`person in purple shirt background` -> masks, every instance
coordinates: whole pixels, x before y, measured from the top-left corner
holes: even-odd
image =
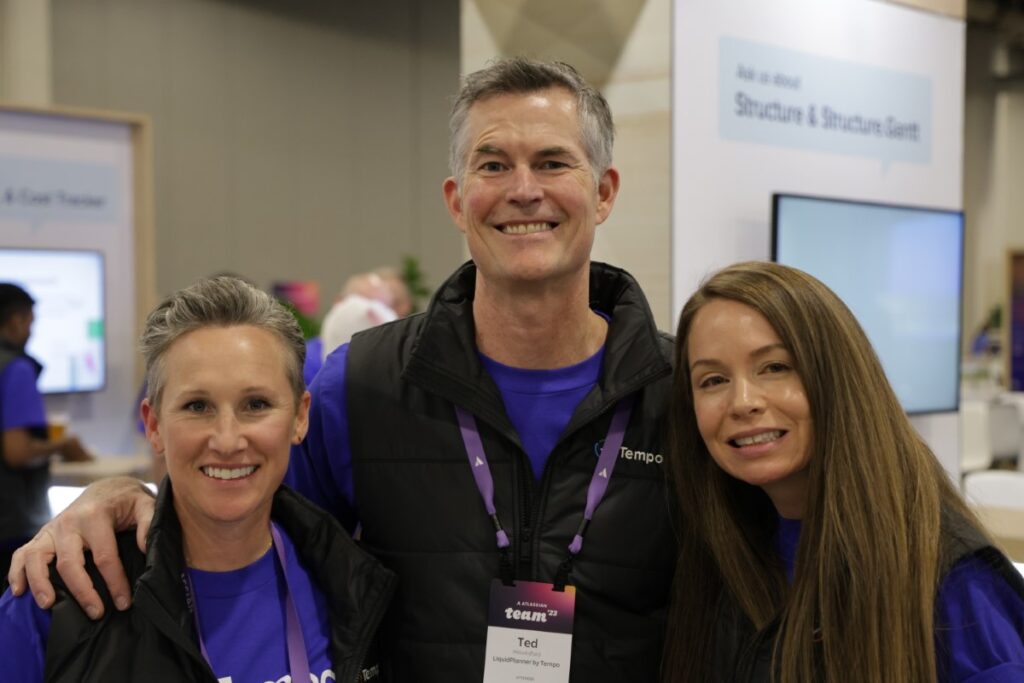
[[[4,662],[4,679],[30,683],[46,681],[200,681],[329,680],[374,680],[382,674],[375,655],[375,633],[394,589],[394,575],[354,544],[333,518],[281,484],[289,461],[289,448],[305,438],[310,398],[301,376],[305,344],[295,318],[269,295],[234,277],[205,279],[169,297],[149,315],[140,343],[146,363],[147,390],[141,408],[149,445],[166,460],[168,473],[162,484],[142,555],[135,529],[120,534],[117,548],[133,587],[133,607],[126,612],[107,607],[102,621],[93,623],[58,579],[58,599],[50,610],[40,609],[30,595],[15,596],[8,590],[0,600],[0,661]],[[95,563],[89,557],[86,567],[97,577]]]
[[[25,352],[34,319],[34,301],[28,292],[14,283],[0,283],[0,436],[0,569],[0,586],[6,585],[6,575],[14,550],[31,538],[50,517],[47,491],[49,484],[49,458],[56,454],[67,460],[85,461],[93,458],[76,437],[65,434],[50,436],[47,430],[47,416],[42,396],[37,388],[37,379],[43,367]]]
[[[777,264],[751,262],[728,267],[707,279],[684,307],[678,327],[670,460],[677,492],[683,558],[669,623],[667,674],[670,680],[803,681],[815,680],[1008,682],[1024,680],[1024,580],[990,541],[904,413],[867,338],[849,310],[825,285],[801,271]]]

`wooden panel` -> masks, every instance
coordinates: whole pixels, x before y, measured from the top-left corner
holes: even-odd
[[[967,0],[887,0],[895,4],[900,4],[948,16],[962,20],[966,18],[966,10]]]

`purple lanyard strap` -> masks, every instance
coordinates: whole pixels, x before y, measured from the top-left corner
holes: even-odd
[[[473,415],[459,406],[455,406],[456,414],[476,485],[482,498],[486,510],[495,528],[498,549],[504,549],[510,547],[510,541],[498,518],[494,502],[494,490],[493,479]]]
[[[630,395],[620,401],[614,413],[608,433],[603,443],[595,470],[588,487],[587,500],[583,519],[569,547],[569,551],[572,556],[578,555],[582,548],[583,537],[595,511],[605,495],[608,484],[615,468],[631,413],[634,397]]]
[[[583,519],[569,547],[570,556],[576,556],[582,548],[583,537],[593,515],[604,496],[616,464],[633,405],[634,397],[630,394],[618,403],[588,488],[586,505]],[[498,519],[494,503],[494,490],[493,479],[473,415],[460,406],[455,406],[458,422],[476,484],[487,512],[495,526],[498,549],[508,548],[510,542]]]
[[[288,661],[292,681],[309,681],[310,677],[308,658],[297,610],[292,596],[288,579],[287,564],[281,535],[276,525],[271,522],[271,530],[273,545],[285,579],[286,597],[286,626]],[[186,570],[185,574],[191,596],[191,604],[201,653],[208,664],[212,667],[200,626],[198,611],[198,603],[190,576]]]

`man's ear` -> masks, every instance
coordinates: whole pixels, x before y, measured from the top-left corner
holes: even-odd
[[[597,224],[601,224],[607,219],[611,212],[619,189],[620,179],[618,171],[613,167],[609,167],[602,175],[598,183],[597,192],[597,201],[596,220]]]
[[[140,413],[145,429],[146,438],[150,445],[153,452],[160,456],[164,456],[164,446],[156,411],[151,404],[149,398],[145,398],[141,403],[140,408]]]
[[[460,190],[454,177],[448,177],[444,182],[442,187],[444,200],[446,206],[457,228],[464,233],[466,231]]]

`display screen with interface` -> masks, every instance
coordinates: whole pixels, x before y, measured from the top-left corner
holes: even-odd
[[[104,305],[104,265],[102,253],[95,251],[0,248],[0,281],[15,283],[27,291],[35,301],[34,309],[35,319],[26,351],[45,366],[37,384],[42,393],[65,393],[98,391],[104,389],[106,376]]]
[[[851,309],[870,339],[905,410],[912,414],[958,410],[959,396],[963,238],[963,216],[962,212],[781,194],[773,195],[773,259],[812,274],[833,290]]]

